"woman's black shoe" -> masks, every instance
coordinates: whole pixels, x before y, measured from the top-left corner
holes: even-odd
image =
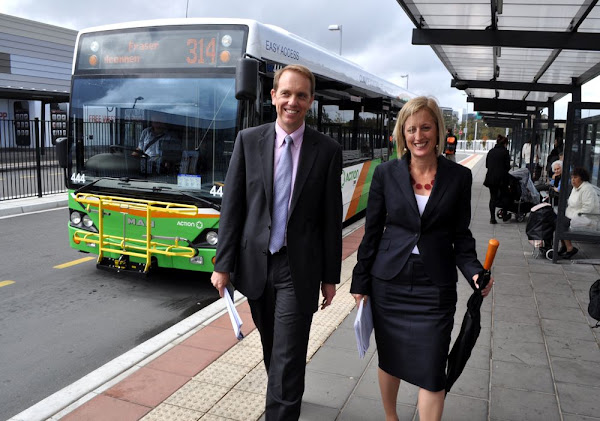
[[[561,246],[558,252],[559,257],[560,256],[564,255],[567,251],[567,250],[566,246]]]
[[[572,247],[574,248],[570,251],[568,251],[562,255],[562,258],[566,259],[570,259],[579,251],[576,247]]]

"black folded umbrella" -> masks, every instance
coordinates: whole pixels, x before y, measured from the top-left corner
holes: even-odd
[[[447,394],[462,372],[468,360],[475,345],[481,330],[480,322],[481,318],[480,310],[483,300],[481,292],[489,283],[491,276],[490,268],[491,268],[499,242],[492,238],[489,242],[484,269],[479,275],[478,279],[479,289],[474,290],[467,303],[467,309],[462,323],[460,332],[449,355],[447,367],[446,394]]]
[[[478,279],[479,281],[480,289],[474,291],[467,302],[467,310],[464,317],[459,335],[448,357],[446,391],[447,394],[462,372],[468,360],[475,345],[481,330],[480,322],[481,318],[480,310],[483,299],[481,292],[490,280],[490,272],[484,270],[480,275]]]

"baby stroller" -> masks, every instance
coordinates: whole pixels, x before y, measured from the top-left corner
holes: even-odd
[[[534,247],[533,257],[536,258],[541,255],[543,257],[547,256],[547,252],[552,248],[552,244],[556,223],[557,216],[550,203],[542,203],[531,208],[531,210],[526,227],[526,233],[529,241]]]
[[[540,203],[540,195],[534,185],[527,168],[510,171],[505,184],[500,189],[500,205],[501,209],[497,211],[497,216],[505,221],[509,220],[513,214],[518,222],[523,222],[530,211],[532,207]]]

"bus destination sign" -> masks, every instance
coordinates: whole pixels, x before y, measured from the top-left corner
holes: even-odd
[[[79,51],[76,68],[78,71],[93,70],[135,69],[188,69],[202,67],[233,67],[241,56],[244,49],[245,30],[237,28],[199,29],[154,29],[114,33],[108,32],[82,35],[79,44]]]

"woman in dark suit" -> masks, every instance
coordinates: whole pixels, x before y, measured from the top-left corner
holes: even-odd
[[[358,261],[353,273],[351,292],[358,303],[362,300],[371,299],[379,361],[379,383],[387,420],[397,420],[396,407],[397,395],[401,378],[420,387],[418,402],[419,417],[421,421],[440,420],[444,404],[446,376],[445,371],[457,298],[456,287],[458,267],[474,288],[482,266],[477,259],[474,239],[469,229],[472,176],[470,170],[441,156],[440,152],[444,150],[444,123],[439,107],[433,98],[419,97],[410,100],[400,111],[394,132],[401,158],[381,164],[375,170],[371,185],[366,214],[365,234],[358,251]],[[493,279],[482,293],[488,295]]]

